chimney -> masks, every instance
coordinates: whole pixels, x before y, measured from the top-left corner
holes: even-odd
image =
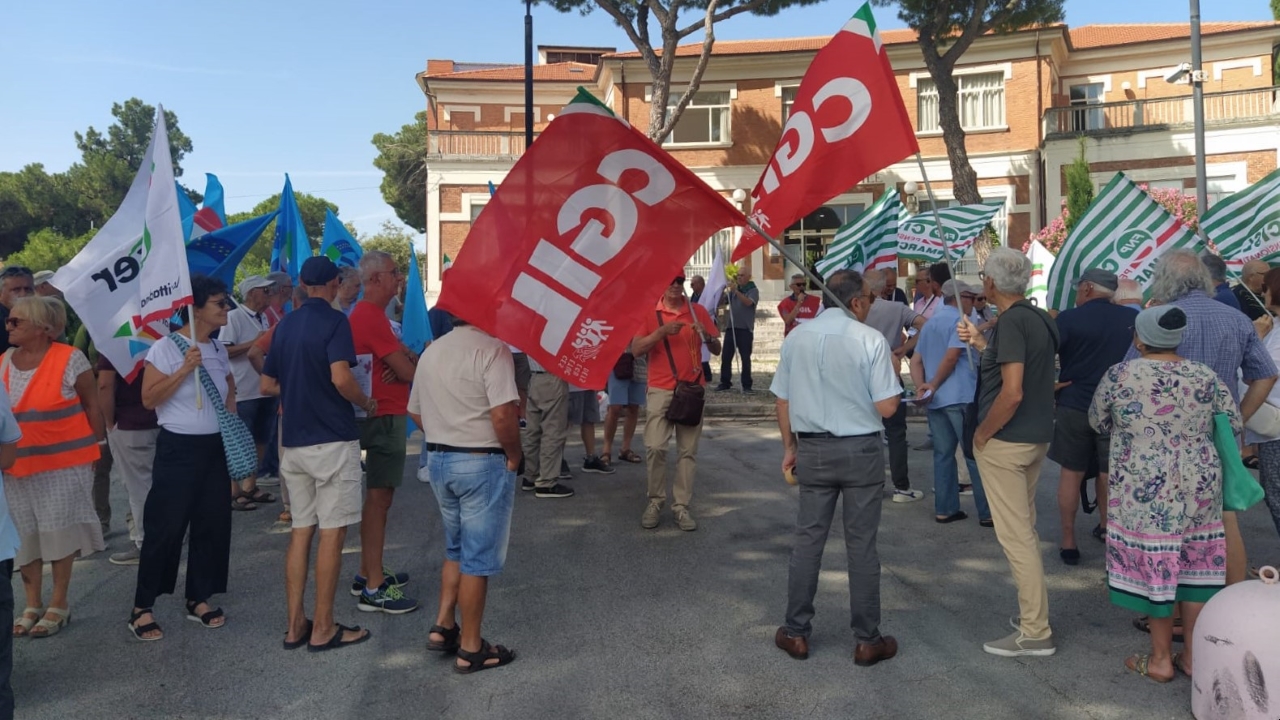
[[[436,75],[452,73],[454,70],[454,61],[446,59],[428,59],[426,71],[427,75]]]

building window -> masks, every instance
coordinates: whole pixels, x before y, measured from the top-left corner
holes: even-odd
[[[965,131],[1005,128],[1004,72],[955,75],[958,88],[958,101],[961,126]],[[940,130],[938,92],[933,80],[921,78],[917,83],[918,107],[918,132],[935,132]]]
[[[1088,83],[1090,84],[1074,85],[1069,88],[1069,98],[1071,106],[1084,108],[1090,106],[1099,105],[1103,103],[1104,83]],[[1073,132],[1083,132],[1105,128],[1105,121],[1104,114],[1101,108],[1075,110],[1072,114]]]
[[[782,124],[785,125],[789,119],[795,100],[798,88],[797,86],[790,86],[781,89],[782,107]]]
[[[730,136],[730,92],[726,91],[697,92],[684,111],[671,134],[665,139],[665,143],[672,144],[728,143]],[[679,99],[679,94],[673,94],[668,101],[668,110],[674,109]]]

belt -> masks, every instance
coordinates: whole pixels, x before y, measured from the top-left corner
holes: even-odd
[[[428,452],[460,453],[471,454],[484,454],[505,455],[505,451],[501,447],[496,448],[492,447],[476,448],[458,447],[436,443],[427,443],[426,448]]]
[[[863,438],[870,438],[879,436],[881,434],[877,432],[854,435],[842,436],[835,435],[829,432],[796,432],[799,439],[840,439]]]

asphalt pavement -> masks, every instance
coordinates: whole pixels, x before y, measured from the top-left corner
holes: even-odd
[[[972,519],[944,526],[933,522],[931,452],[911,451],[911,482],[929,494],[921,503],[885,503],[878,544],[882,563],[882,630],[900,641],[898,658],[867,669],[853,666],[843,540],[837,523],[826,548],[809,660],[794,661],[773,646],[773,635],[783,616],[796,491],[780,478],[780,445],[773,421],[712,418],[702,438],[693,510],[701,527],[691,534],[676,529],[668,509],[658,530],[646,531],[638,523],[645,504],[644,466],[622,464],[614,476],[583,474],[577,442],[566,452],[575,468],[573,499],[541,499],[518,493],[507,568],[490,586],[484,636],[518,650],[515,664],[466,677],[453,674],[447,659],[424,652],[427,630],[434,622],[443,539],[431,488],[415,480],[416,454],[390,516],[386,562],[413,577],[405,589],[423,604],[417,612],[397,617],[357,612],[345,582],[339,587],[338,621],[372,628],[373,639],[355,647],[319,654],[281,649],[285,620],[283,560],[288,535],[267,533],[280,505],[235,515],[229,593],[214,599],[229,615],[226,627],[212,630],[185,620],[180,597],[162,597],[155,609],[167,636],[160,642],[138,643],[126,628],[137,568],[110,565],[102,552],[76,563],[71,586],[72,624],[55,638],[16,640],[13,679],[20,718],[378,718],[389,717],[628,718],[1190,718],[1191,683],[1184,677],[1160,686],[1123,670],[1125,656],[1149,649],[1148,637],[1130,628],[1131,614],[1107,602],[1103,546],[1088,536],[1094,517],[1078,520],[1083,562],[1068,568],[1057,559],[1056,466],[1046,461],[1037,496],[1057,656],[1008,660],[983,653],[981,643],[1005,635],[1017,601],[1006,563],[992,531],[978,526],[970,497],[961,500]],[[1264,507],[1242,515],[1242,525],[1254,562],[1280,560],[1280,544]],[[113,489],[116,526],[107,540],[113,552],[126,546],[124,489]],[[344,577],[359,569],[359,537],[355,527],[347,538]],[[925,440],[925,425],[913,421],[908,435],[913,446]],[[17,605],[22,606],[21,582],[14,576]]]

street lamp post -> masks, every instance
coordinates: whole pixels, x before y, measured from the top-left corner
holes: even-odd
[[[525,0],[525,152],[534,144],[534,0]]]
[[[1194,132],[1195,151],[1197,216],[1202,218],[1208,210],[1204,105],[1203,89],[1204,77],[1202,66],[1200,6],[1199,0],[1190,0],[1191,80],[1193,92]]]

